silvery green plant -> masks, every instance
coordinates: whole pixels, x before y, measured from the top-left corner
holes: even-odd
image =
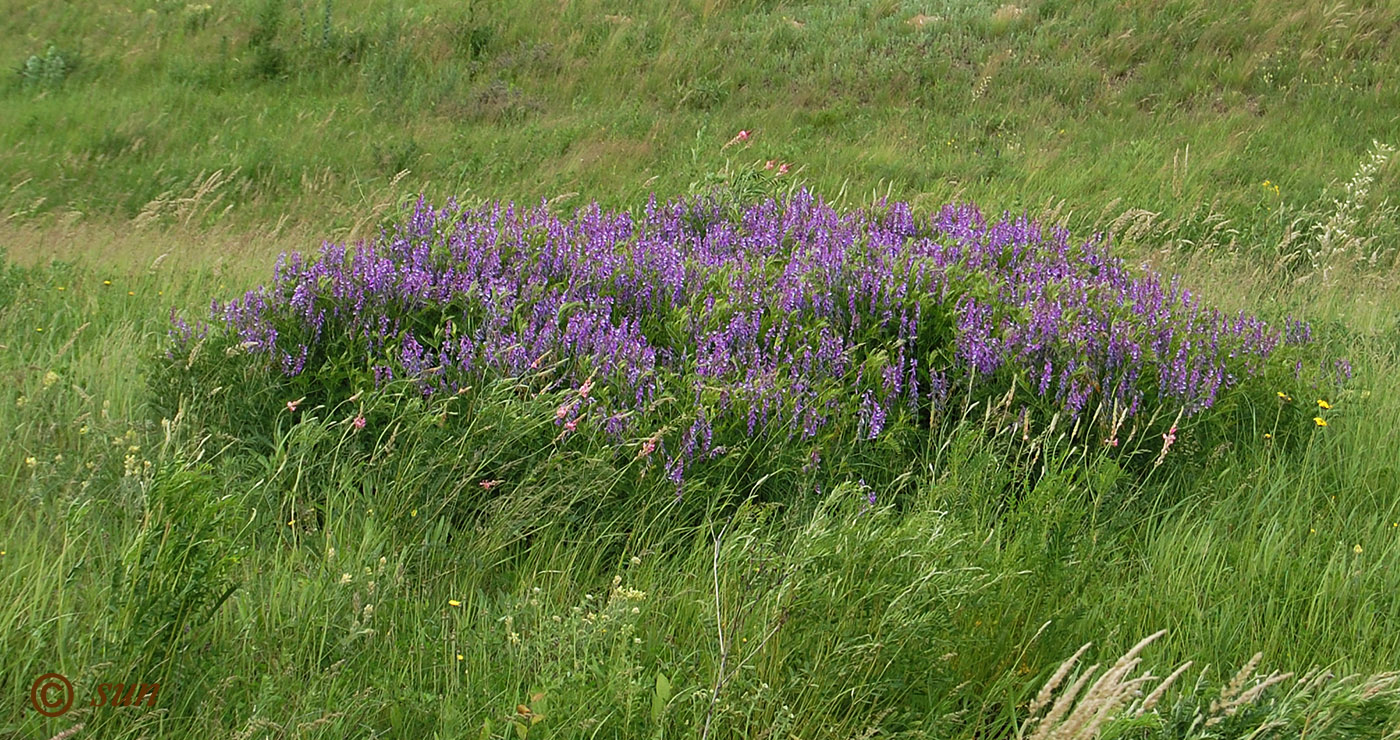
[[[51,42],[42,56],[37,54],[29,56],[19,70],[25,89],[39,88],[52,89],[58,87],[72,72],[76,66],[76,60],[72,54],[61,51]]]

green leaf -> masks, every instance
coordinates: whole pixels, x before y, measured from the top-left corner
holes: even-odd
[[[664,674],[657,672],[655,688],[651,710],[651,718],[654,725],[660,724],[664,711],[672,696],[672,686],[668,678]]]

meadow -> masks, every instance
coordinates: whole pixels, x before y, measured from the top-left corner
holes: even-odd
[[[380,2],[368,0],[0,4],[0,370],[6,378],[0,451],[0,738],[660,737],[743,738],[1394,738],[1400,736],[1400,217],[1396,204],[1400,11],[1386,3],[1004,2]],[[38,712],[30,690],[48,672],[66,676],[77,700],[57,717]],[[100,686],[117,682],[161,685],[152,706],[93,706]]]

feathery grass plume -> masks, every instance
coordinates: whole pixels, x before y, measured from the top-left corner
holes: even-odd
[[[1161,630],[1143,639],[1119,659],[1093,683],[1070,714],[1056,726],[1047,721],[1038,730],[1035,738],[1089,738],[1096,737],[1101,727],[1119,709],[1140,693],[1140,686],[1154,678],[1149,672],[1132,679],[1127,678],[1141,662],[1140,653],[1150,644],[1166,634],[1166,630]],[[1083,678],[1090,677],[1095,671],[1091,668]]]
[[[1042,720],[1034,716],[1044,707],[1088,646],[1082,648],[1058,668],[1030,705],[1029,719],[1020,725],[1016,737],[1024,739],[1031,728],[1036,731],[1026,740],[1088,740],[1106,734],[1117,737],[1128,731],[1145,738],[1209,737],[1241,737],[1284,736],[1397,738],[1395,721],[1400,718],[1400,673],[1383,673],[1364,678],[1356,674],[1338,680],[1332,672],[1316,668],[1296,680],[1283,694],[1277,693],[1295,674],[1276,670],[1261,678],[1255,674],[1263,655],[1257,653],[1211,698],[1201,673],[1194,685],[1181,688],[1173,702],[1164,707],[1164,700],[1194,663],[1187,661],[1159,682],[1150,671],[1129,679],[1141,662],[1141,650],[1165,633],[1158,632],[1139,643],[1085,689],[1099,668],[1093,665],[1055,699],[1054,705]],[[1142,699],[1142,689],[1155,680],[1158,684]]]
[[[1229,703],[1242,691],[1245,684],[1254,673],[1263,658],[1262,653],[1256,652],[1251,658],[1235,675],[1223,690],[1219,698],[1211,703],[1211,713],[1215,712],[1224,705]]]
[[[50,740],[68,740],[76,735],[85,728],[85,723],[78,723],[78,724],[60,732],[50,738]]]
[[[1091,645],[1086,644],[1060,666],[1038,693],[1029,708],[1030,719],[1019,728],[1018,737],[1024,737],[1026,731],[1035,728],[1029,740],[1054,740],[1096,737],[1106,724],[1135,697],[1140,696],[1143,685],[1155,679],[1150,671],[1134,678],[1128,678],[1140,664],[1142,650],[1166,634],[1166,630],[1161,630],[1142,639],[1112,665],[1080,697],[1080,691],[1093,679],[1099,668],[1098,663],[1090,667],[1066,690],[1061,693],[1043,719],[1038,720],[1034,717],[1048,702],[1078,660]],[[1159,684],[1149,697],[1154,705],[1167,688],[1185,669],[1184,665]]]
[[[1136,716],[1140,716],[1153,710],[1176,680],[1190,668],[1195,663],[1192,661],[1186,661],[1158,685],[1143,701],[1137,710]]]
[[[1069,687],[1055,702],[1043,720],[1038,724],[1036,733],[1029,740],[1047,740],[1058,735],[1057,731],[1061,725],[1061,720],[1073,705],[1075,699],[1084,686],[1093,676],[1100,664],[1094,664]]]
[[[1044,707],[1048,705],[1055,691],[1063,680],[1067,676],[1079,659],[1094,644],[1090,642],[1085,644],[1069,658],[1064,661],[1037,694],[1035,698],[1028,707],[1028,714],[1034,718]]]

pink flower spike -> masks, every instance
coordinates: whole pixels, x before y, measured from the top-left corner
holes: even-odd
[[[572,419],[564,425],[565,429],[569,432],[574,432],[578,424],[578,418]]]
[[[556,409],[556,419],[562,419],[569,414],[569,406],[565,403]]]
[[[767,160],[765,164],[765,170],[772,170],[776,165],[776,160]]]
[[[490,490],[502,482],[501,480],[483,480],[479,482],[480,487],[486,490]]]
[[[786,162],[778,166],[777,174],[780,175],[786,174],[789,170],[789,166]]]
[[[286,406],[289,412],[295,412],[300,404],[304,399],[298,399],[296,400],[287,402]]]
[[[741,130],[735,137],[726,143],[722,149],[725,149],[738,143],[744,143],[748,141],[751,136],[751,132],[747,130]]]
[[[366,419],[362,415],[358,415],[353,421],[353,425],[356,430],[361,430],[365,428],[366,423]]]
[[[593,384],[592,379],[588,379],[579,389],[579,395],[583,398],[587,398],[592,388]]]

